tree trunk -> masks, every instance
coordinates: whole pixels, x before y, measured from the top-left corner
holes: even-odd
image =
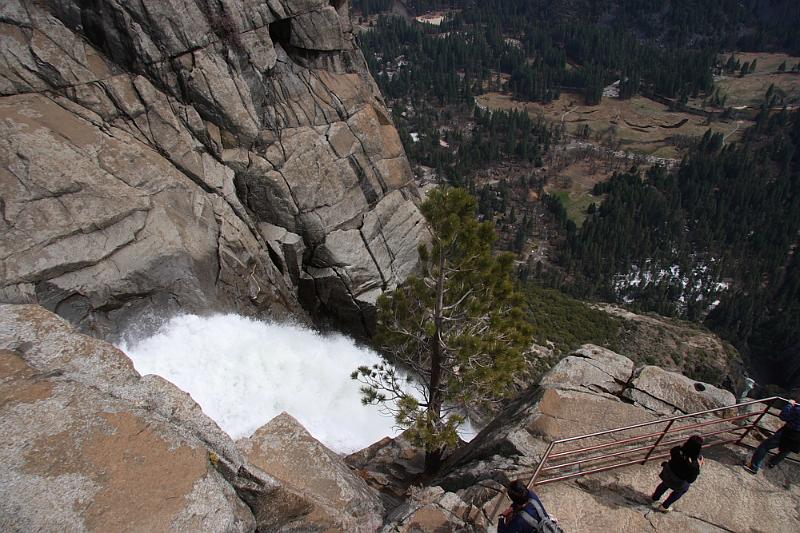
[[[439,430],[441,411],[444,400],[441,389],[442,366],[443,360],[443,349],[441,339],[442,318],[444,303],[444,280],[445,256],[441,254],[439,260],[439,270],[438,274],[436,300],[434,312],[434,319],[435,329],[432,341],[431,352],[431,370],[429,388],[429,400],[427,409],[430,421],[434,426],[434,431]],[[443,448],[439,447],[432,450],[426,447],[425,472],[429,474],[436,472],[440,466]]]
[[[442,458],[444,450],[443,448],[439,448],[435,450],[426,450],[425,457],[424,473],[428,475],[434,474],[440,469],[442,462]]]

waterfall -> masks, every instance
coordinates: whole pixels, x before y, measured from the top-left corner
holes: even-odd
[[[301,326],[258,321],[229,314],[204,317],[185,315],[172,318],[150,337],[132,340],[128,334],[120,347],[131,359],[139,373],[159,375],[190,394],[208,416],[234,439],[248,436],[284,410],[292,415],[316,438],[336,452],[347,453],[364,448],[386,436],[396,436],[398,432],[391,417],[383,416],[375,406],[363,406],[360,401],[359,383],[350,379],[350,373],[360,365],[371,365],[382,360],[376,353],[355,344],[353,340],[341,335],[322,335]]]

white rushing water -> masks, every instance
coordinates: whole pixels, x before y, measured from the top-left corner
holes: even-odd
[[[359,383],[350,379],[350,373],[360,365],[370,365],[382,361],[376,353],[358,346],[349,338],[339,335],[322,336],[303,327],[256,321],[236,315],[218,315],[206,317],[183,315],[169,320],[154,336],[120,345],[141,374],[157,374],[190,394],[208,416],[234,439],[248,436],[284,410],[295,417],[316,438],[337,452],[348,453],[364,448],[386,436],[395,436],[398,432],[393,426],[393,418],[381,415],[376,406],[363,406],[360,402]]]

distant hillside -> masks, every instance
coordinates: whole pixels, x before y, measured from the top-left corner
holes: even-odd
[[[666,0],[659,2],[647,0],[407,0],[400,2],[394,0],[353,0],[354,10],[376,14],[389,11],[394,4],[401,3],[416,15],[433,10],[464,10],[486,19],[497,17],[510,27],[521,22],[541,21],[551,23],[580,21],[600,24],[634,32],[642,38],[674,46],[697,46],[715,43],[728,49],[763,50],[784,50],[796,54],[800,53],[800,33],[797,29],[800,18],[800,4],[794,0]]]
[[[587,343],[609,348],[641,365],[655,365],[683,373],[691,378],[737,391],[741,390],[743,383],[743,364],[740,354],[732,345],[696,323],[649,314],[637,314],[616,306],[590,304],[570,297],[561,292],[529,284],[524,291],[535,348],[531,354],[532,378],[537,382],[540,373],[555,364],[568,353]]]

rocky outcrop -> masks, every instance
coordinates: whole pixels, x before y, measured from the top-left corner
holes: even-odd
[[[729,388],[738,392],[743,389],[745,370],[741,356],[733,346],[716,335],[695,323],[653,314],[637,314],[625,309],[611,305],[597,305],[596,307],[614,317],[621,320],[616,349],[621,354],[631,359],[639,365],[653,365],[673,370],[693,379]]]
[[[617,397],[661,415],[671,415],[688,414],[735,404],[737,398],[730,392],[654,366],[646,366],[636,369],[633,361],[612,351],[592,345],[585,345],[563,359],[542,378],[539,385],[546,387],[587,392],[602,393]]]
[[[61,528],[66,530],[121,531],[137,523],[142,530],[161,531],[253,531],[255,524],[251,511],[236,495],[232,487],[210,464],[206,447],[199,439],[183,436],[165,421],[135,409],[114,397],[100,393],[83,384],[42,372],[28,363],[19,351],[0,350],[0,388],[2,399],[2,468],[0,488],[0,527],[4,531],[43,531]],[[121,498],[122,493],[129,493],[131,498]]]
[[[0,305],[0,531],[17,532],[65,530],[74,531],[182,531],[206,532],[310,531],[305,519],[319,502],[311,500],[292,486],[250,464],[228,436],[206,416],[190,396],[157,376],[140,376],[123,353],[103,341],[76,333],[67,322],[38,306]]]
[[[417,480],[424,470],[424,451],[412,444],[404,433],[395,438],[387,437],[364,449],[347,456],[344,461],[352,468],[372,487],[378,491],[387,509],[393,509],[399,506],[406,497],[410,486]]]
[[[226,310],[274,316],[301,315],[298,294],[310,312],[337,316],[358,332],[369,327],[369,311],[378,294],[402,281],[415,267],[417,244],[427,237],[409,167],[398,136],[352,36],[346,1],[318,0],[195,0],[190,2],[46,0],[42,2],[7,1],[0,8],[0,246],[0,302],[37,302],[99,336],[112,336],[127,323],[182,311]]]
[[[312,504],[302,522],[310,530],[333,530],[359,532],[374,532],[382,526],[384,510],[377,493],[351,471],[340,457],[312,437],[298,421],[286,413],[282,413],[257,431],[250,437],[237,442],[238,447],[251,463],[304,496]]]
[[[486,531],[488,525],[481,509],[465,503],[460,497],[453,493],[446,492],[439,487],[429,487],[424,489],[413,491],[408,500],[388,517],[382,533],[404,533],[457,531],[462,533]]]
[[[637,369],[630,359],[598,346],[586,345],[571,353],[544,376],[540,383],[515,399],[468,444],[455,451],[436,480],[422,491],[409,487],[401,504],[389,513],[384,531],[446,530],[451,531],[493,531],[488,519],[510,504],[502,490],[513,479],[530,479],[549,444],[554,440],[599,432],[624,426],[657,421],[667,416],[735,404],[732,394],[681,375],[647,366]],[[773,471],[765,479],[753,477],[739,466],[750,451],[737,447],[713,447],[703,453],[708,460],[699,481],[670,515],[660,515],[650,507],[649,495],[658,481],[658,461],[536,487],[549,512],[559,518],[564,531],[595,533],[614,531],[679,531],[696,532],[721,531],[795,531],[800,524],[800,517],[795,509],[800,493],[794,486],[787,490],[785,483],[800,478],[800,470],[786,463],[781,472]],[[402,442],[385,441],[347,458],[374,488],[397,490],[404,475],[409,475],[402,459]],[[650,425],[621,434],[596,436],[580,445],[602,444],[655,431]],[[732,513],[724,510],[731,506],[737,507]]]
[[[560,361],[551,371],[546,374],[540,382],[540,386],[556,386],[562,388],[576,387],[578,390],[587,389],[594,392],[603,392],[611,394],[619,394],[625,389],[634,371],[634,363],[628,358],[606,349],[591,345],[585,345]]]
[[[678,374],[647,366],[636,370],[630,360],[604,349],[587,345],[569,355],[543,377],[540,387],[535,387],[513,402],[469,444],[455,454],[442,476],[433,483],[455,494],[465,503],[479,508],[488,516],[510,504],[502,495],[502,487],[515,478],[529,479],[548,445],[553,440],[657,420],[667,415],[690,413],[735,403],[733,395]],[[683,531],[692,532],[723,531],[795,531],[800,524],[796,506],[800,493],[795,487],[786,487],[787,480],[800,478],[800,470],[787,464],[781,472],[773,471],[766,479],[753,477],[739,466],[750,452],[741,448],[718,447],[704,451],[707,461],[699,480],[671,514],[662,515],[651,510],[649,496],[658,481],[659,464],[655,462],[536,487],[549,512],[559,518],[564,531],[585,532]],[[583,444],[600,444],[622,438],[618,435],[597,437]],[[654,428],[640,428],[627,431],[623,436],[632,436],[648,432]]]
[[[666,371],[656,366],[647,366],[638,370],[629,387],[623,394],[635,403],[648,409],[666,415],[687,414],[729,405],[736,404],[736,397],[730,392],[708,384],[694,381],[682,375]]]

